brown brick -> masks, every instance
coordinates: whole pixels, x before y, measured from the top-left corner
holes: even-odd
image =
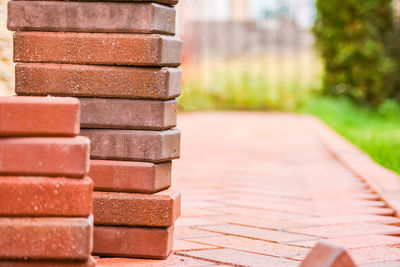
[[[113,225],[159,227],[170,227],[180,215],[180,194],[177,190],[170,189],[154,194],[140,194],[126,193],[104,192],[93,192],[93,207],[94,221],[96,225]]]
[[[0,97],[0,136],[74,136],[79,134],[80,112],[80,104],[78,100],[72,98],[24,97]]]
[[[164,130],[170,128],[175,127],[177,123],[177,101],[175,100],[166,101],[148,100],[107,99],[95,98],[80,98],[82,106],[81,119],[81,128],[88,128],[113,129],[130,129],[153,130]]]
[[[95,188],[98,191],[136,192],[139,193],[154,193],[169,188],[171,184],[171,170],[172,162],[157,164],[142,162],[116,161],[102,160],[90,160],[90,170],[89,175],[93,180]]]
[[[0,138],[0,175],[14,175],[18,176],[27,175],[57,176],[76,177],[82,177],[89,171],[89,153],[90,143],[88,139],[81,136],[70,138],[57,137],[53,138],[38,137],[8,138]]]
[[[36,1],[10,1],[8,4],[8,29],[16,31],[45,31],[76,32],[92,32],[115,33],[162,33],[174,35],[175,31],[175,17],[176,13],[174,8],[153,3],[126,3],[92,2]]]
[[[0,177],[0,216],[32,216],[37,217],[41,216],[80,217],[88,217],[92,212],[92,199],[93,183],[91,179],[87,177],[83,179],[54,178],[42,177]]]
[[[93,254],[101,256],[128,257],[150,258],[157,259],[166,259],[172,250],[173,242],[173,227],[167,228],[151,228],[129,227],[95,226],[94,231],[94,243]]]
[[[89,260],[85,261],[64,261],[38,260],[34,261],[30,260],[19,260],[12,261],[14,260],[0,260],[0,267],[94,267],[96,266],[96,262],[94,258],[89,256]]]
[[[19,95],[50,95],[65,96],[88,97],[122,98],[137,99],[137,98],[148,99],[169,99],[174,98],[180,94],[181,82],[181,70],[172,68],[151,68],[102,66],[55,64],[20,63],[16,65],[16,93]]]
[[[87,260],[92,250],[92,237],[93,225],[92,217],[87,219],[75,218],[0,218],[0,258],[25,259],[81,260]]]
[[[355,267],[357,266],[344,248],[338,247],[330,244],[326,242],[319,242],[315,247],[302,263],[299,267],[318,267],[322,266],[337,267]]]
[[[182,42],[177,37],[153,34],[122,34],[88,33],[48,32],[16,32],[14,35],[14,61],[19,62],[60,63],[99,65],[151,66],[171,66],[175,67],[180,65],[182,60]]]
[[[133,0],[136,2],[153,2],[157,3],[170,5],[174,5],[178,4],[179,0]],[[84,0],[87,2],[110,2],[108,1],[117,2],[131,2],[132,0],[94,0]],[[37,0],[13,0],[16,1],[39,1]],[[61,0],[40,0],[43,1],[63,1]]]
[[[83,129],[82,128],[81,134],[88,137],[91,141],[91,159],[98,159],[119,160],[138,161],[145,161],[157,163],[179,158],[180,152],[180,131],[176,129],[161,131],[120,130]]]

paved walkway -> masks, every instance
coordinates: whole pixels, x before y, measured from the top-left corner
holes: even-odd
[[[362,266],[400,266],[400,231],[400,219],[394,216],[396,208],[389,208],[379,195],[373,192],[356,170],[370,170],[365,176],[374,173],[375,177],[389,177],[393,190],[400,187],[397,176],[373,164],[353,148],[309,117],[285,114],[251,113],[188,113],[180,116],[179,126],[182,130],[182,158],[174,164],[174,186],[182,191],[182,217],[177,221],[175,230],[176,238],[173,255],[165,261],[118,259],[105,259],[98,261],[98,266],[110,266],[110,262],[120,266],[204,266],[227,265],[250,266],[297,266],[319,239],[324,238],[334,243],[347,247],[355,261]],[[360,168],[342,160],[346,156],[360,163],[362,158],[367,161]],[[358,158],[349,152],[357,153]]]

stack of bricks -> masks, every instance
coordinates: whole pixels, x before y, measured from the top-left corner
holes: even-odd
[[[53,266],[75,267],[95,266],[94,260],[90,255],[92,250],[93,232],[92,200],[93,184],[92,180],[86,176],[89,168],[89,140],[84,137],[77,137],[79,130],[79,115],[80,105],[77,99],[67,98],[24,97],[0,97],[0,243],[0,266],[36,266],[40,267]]]
[[[120,0],[96,2],[86,1],[21,1],[15,0],[8,3],[8,28],[17,31],[14,35],[14,61],[19,62],[16,66],[16,94],[21,95],[77,96],[82,104],[81,133],[91,139],[91,170],[89,175],[94,181],[94,255],[105,256],[134,257],[164,259],[172,250],[173,226],[180,213],[180,194],[171,188],[171,160],[178,158],[180,151],[180,131],[175,129],[177,103],[175,99],[180,93],[181,72],[177,68],[181,62],[182,42],[175,36],[175,6],[179,0]]]

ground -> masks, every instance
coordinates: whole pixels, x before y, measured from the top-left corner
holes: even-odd
[[[101,259],[97,261],[97,266],[205,266],[226,265],[249,266],[298,266],[320,238],[347,248],[354,260],[361,266],[400,266],[400,231],[400,218],[396,217],[400,181],[396,175],[378,166],[367,157],[312,117],[299,115],[271,113],[250,113],[206,112],[202,113],[187,113],[179,116],[179,127],[182,131],[182,158],[174,163],[173,185],[182,192],[182,217],[176,222],[174,251],[167,261],[136,260],[132,259]]]

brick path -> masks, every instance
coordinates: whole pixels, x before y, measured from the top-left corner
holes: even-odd
[[[380,179],[377,183],[390,185],[389,190],[392,195],[400,195],[391,191],[400,188],[400,180],[390,172],[379,167],[346,143],[309,117],[285,114],[239,113],[188,113],[180,116],[179,124],[182,131],[182,158],[175,163],[174,185],[182,191],[182,217],[177,221],[176,229],[175,253],[166,261],[135,260],[129,259],[102,259],[97,262],[98,266],[209,266],[222,265],[255,266],[297,266],[320,238],[328,238],[331,242],[347,247],[354,260],[362,266],[400,266],[400,236],[400,218],[394,217],[396,206],[389,208],[379,195],[373,192],[357,171],[357,163],[362,163],[360,170],[370,170],[365,176],[374,175]],[[353,163],[343,161],[351,152]]]

